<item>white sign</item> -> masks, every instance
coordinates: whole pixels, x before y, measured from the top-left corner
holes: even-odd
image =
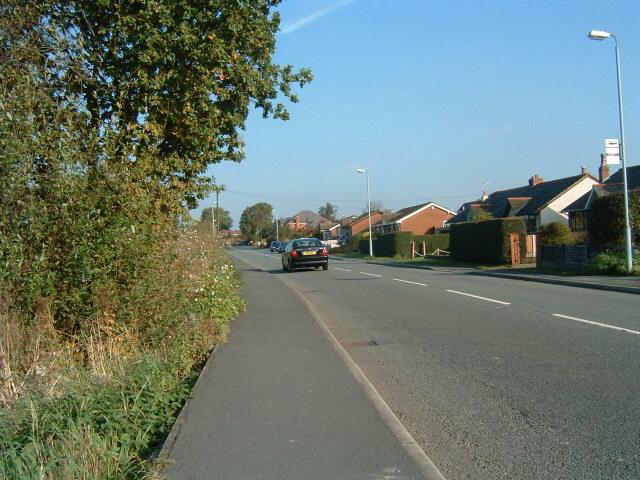
[[[620,148],[618,139],[605,139],[605,149],[606,163],[610,165],[615,164],[620,164]]]

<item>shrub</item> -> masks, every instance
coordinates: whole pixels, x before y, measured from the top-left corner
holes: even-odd
[[[624,244],[624,196],[622,192],[618,192],[596,199],[591,208],[590,227],[591,241],[596,250],[607,250],[619,248]],[[635,234],[633,240],[635,245],[640,245],[640,190],[630,192],[630,221],[632,230]]]
[[[615,274],[626,274],[626,261],[625,252],[621,250],[612,251],[608,250],[597,254],[589,263],[589,268],[596,273]],[[634,261],[635,272],[640,271],[640,267],[638,263],[640,260],[640,254],[636,254]]]
[[[575,241],[568,226],[559,222],[553,222],[542,226],[543,242],[546,245],[561,245],[574,244]]]
[[[494,263],[510,263],[511,256],[510,233],[517,233],[520,237],[520,252],[526,252],[526,227],[524,221],[519,218],[500,218],[502,219],[486,220],[479,222],[466,222],[452,225],[450,235],[450,248],[453,258],[464,261],[472,261]]]

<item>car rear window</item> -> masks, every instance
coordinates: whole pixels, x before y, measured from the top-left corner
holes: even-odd
[[[323,245],[319,240],[315,239],[311,239],[309,240],[298,240],[293,243],[293,248],[305,248],[322,247]]]

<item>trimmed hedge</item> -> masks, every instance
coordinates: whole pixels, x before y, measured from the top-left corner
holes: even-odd
[[[477,222],[466,222],[452,225],[450,235],[450,246],[452,257],[457,260],[482,262],[502,264],[511,262],[511,252],[509,234],[514,233],[520,234],[520,244],[521,252],[526,252],[526,224],[521,218],[502,218]]]
[[[431,254],[437,249],[449,251],[450,243],[450,237],[448,233],[443,234],[437,234],[419,235],[414,237],[414,241],[416,242],[416,248],[420,253],[422,246],[422,242],[425,241],[427,254]]]
[[[396,232],[384,235],[379,238],[374,240],[374,255],[379,256],[392,257],[397,256],[406,257],[410,255],[410,244],[413,239],[413,233],[409,232]]]

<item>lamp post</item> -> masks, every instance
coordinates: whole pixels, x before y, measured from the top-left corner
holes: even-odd
[[[373,257],[372,235],[371,220],[371,211],[370,188],[370,183],[369,172],[364,169],[360,168],[355,170],[357,173],[366,174],[367,178],[367,186],[368,208],[368,216],[369,238],[369,257]]]
[[[278,220],[277,213],[276,209],[274,209],[274,213],[276,230],[276,241],[279,241],[279,224]]]
[[[631,232],[629,214],[629,203],[628,186],[626,164],[626,150],[624,140],[624,123],[622,93],[620,66],[619,44],[615,35],[609,32],[596,30],[591,30],[588,35],[589,39],[601,41],[610,38],[614,39],[615,52],[618,96],[619,117],[620,137],[620,144],[619,149],[623,175],[624,203],[625,227],[624,233],[625,241],[626,267],[627,273],[631,274],[633,271],[633,258]]]

